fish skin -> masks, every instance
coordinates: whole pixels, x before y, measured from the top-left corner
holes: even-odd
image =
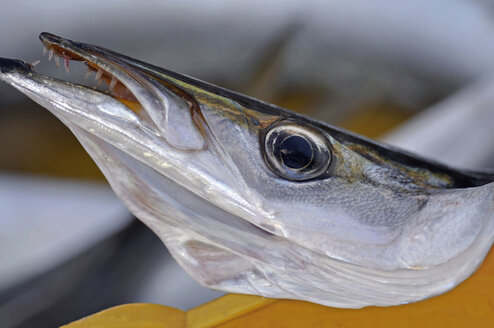
[[[335,307],[356,308],[372,305],[387,306],[417,301],[449,290],[468,277],[480,264],[494,242],[494,176],[490,173],[459,170],[399,150],[277,107],[180,74],[156,67],[100,47],[68,40],[43,32],[40,37],[45,47],[62,49],[75,58],[93,63],[122,82],[140,102],[143,110],[134,112],[114,97],[88,88],[40,75],[26,62],[0,58],[0,78],[49,110],[69,127],[98,165],[116,193],[129,209],[161,238],[174,257],[195,280],[208,287],[231,292],[262,295],[267,297],[300,299]],[[331,146],[331,162],[327,171],[316,178],[305,181],[291,181],[280,177],[266,166],[263,138],[272,127],[288,123],[308,127],[326,139]]]

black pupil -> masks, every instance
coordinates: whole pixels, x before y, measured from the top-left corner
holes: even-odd
[[[304,138],[300,136],[290,136],[283,141],[280,146],[280,155],[283,162],[287,167],[294,169],[300,169],[306,167],[312,161],[313,153],[312,148],[309,142]]]

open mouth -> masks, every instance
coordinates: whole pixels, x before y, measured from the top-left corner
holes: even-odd
[[[40,39],[44,47],[43,54],[48,56],[49,61],[53,60],[58,69],[62,63],[66,72],[70,73],[70,65],[71,61],[83,62],[87,66],[87,70],[83,80],[87,80],[93,72],[96,85],[91,88],[106,94],[114,98],[122,103],[138,114],[140,113],[143,107],[136,97],[131,91],[124,81],[117,76],[122,77],[122,73],[129,75],[126,68],[121,65],[116,61],[108,58],[107,54],[103,53],[103,49],[96,48],[92,49],[87,45],[67,40],[52,34],[44,32],[40,34]],[[77,84],[90,88],[87,84],[82,82]],[[38,61],[31,65],[32,69],[37,65]]]
[[[37,63],[29,64],[21,60],[0,58],[0,79],[12,85],[55,114],[62,113],[77,117],[76,121],[83,118],[82,124],[89,120],[95,126],[107,125],[104,135],[111,129],[121,128],[127,124],[135,125],[136,131],[142,129],[147,135],[159,136],[160,140],[175,150],[191,152],[204,150],[209,147],[210,140],[214,135],[204,116],[201,105],[204,99],[209,100],[199,88],[192,83],[198,84],[194,79],[137,60],[101,47],[69,40],[47,33],[41,33],[40,37],[49,60],[54,62],[59,68],[63,65],[68,74],[72,69],[71,62],[78,62],[75,68],[76,72],[79,68],[88,69],[85,78],[94,73],[94,83],[82,82],[83,71],[79,80],[72,82],[77,73],[69,77],[50,77],[33,71]]]

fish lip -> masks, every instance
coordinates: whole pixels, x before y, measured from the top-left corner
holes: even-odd
[[[33,71],[33,69],[31,65],[26,62],[22,60],[6,58],[1,58],[0,56],[0,73],[6,74],[19,72],[20,73],[28,73]]]
[[[39,38],[43,44],[50,43],[56,44],[60,44],[65,41],[68,42],[70,41],[68,40],[63,38],[48,32],[41,32],[39,36]]]
[[[47,32],[43,32],[39,34],[39,38],[43,45],[48,48],[55,46],[68,51],[73,52],[79,55],[85,54],[83,52],[78,50],[78,48],[88,51],[92,50],[84,43],[76,42]]]

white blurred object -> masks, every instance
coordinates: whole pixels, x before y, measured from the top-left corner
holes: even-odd
[[[494,80],[483,80],[468,86],[427,110],[420,113],[381,139],[387,143],[407,150],[445,163],[452,166],[472,169],[485,167],[494,157]]]
[[[44,178],[22,175],[0,174],[0,291],[32,278],[49,270],[80,254],[92,246],[114,234],[130,223],[133,217],[117,198],[108,186],[102,184]]]

